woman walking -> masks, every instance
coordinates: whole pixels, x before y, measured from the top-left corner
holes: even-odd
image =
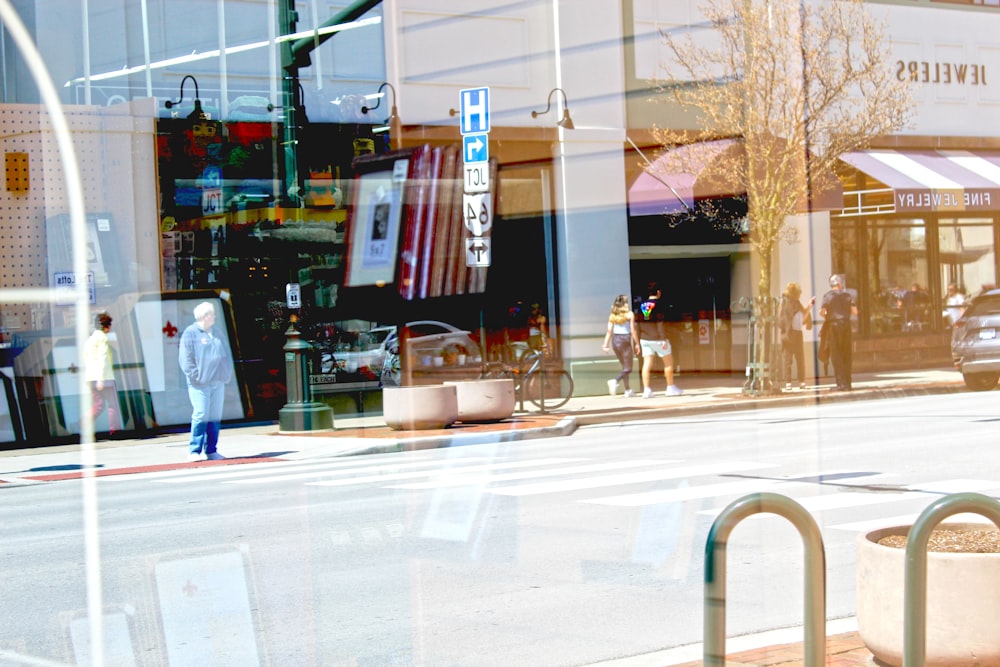
[[[632,371],[634,357],[638,354],[640,349],[637,329],[634,325],[634,314],[631,309],[628,295],[621,294],[616,297],[609,316],[607,330],[602,348],[606,352],[612,349],[620,362],[622,369],[616,377],[608,381],[609,394],[615,396],[619,382],[623,383],[625,397],[634,397],[635,393],[630,387],[630,375]]]
[[[809,300],[808,305],[803,306],[800,300],[802,292],[801,288],[796,282],[789,282],[782,295],[779,316],[779,328],[782,351],[782,372],[785,382],[785,389],[792,389],[792,365],[793,360],[797,370],[800,388],[804,389],[806,385],[805,379],[804,338],[803,330],[808,330],[812,328],[811,308],[815,302],[815,297]]]

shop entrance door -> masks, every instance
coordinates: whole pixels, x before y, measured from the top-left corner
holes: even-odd
[[[731,371],[732,342],[729,307],[730,301],[731,269],[729,257],[705,257],[701,258],[661,259],[633,261],[631,273],[633,297],[640,298],[645,297],[649,281],[655,281],[661,290],[669,321],[668,330],[674,351],[674,363],[682,372]]]

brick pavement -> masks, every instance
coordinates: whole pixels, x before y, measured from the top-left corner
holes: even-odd
[[[727,654],[726,667],[803,667],[803,643],[797,642],[766,647]],[[865,648],[857,632],[850,632],[827,637],[826,662],[827,667],[872,667],[876,664],[871,653]],[[672,667],[701,667],[703,661],[698,660],[670,666]]]

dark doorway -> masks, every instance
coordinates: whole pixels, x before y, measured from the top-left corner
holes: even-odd
[[[729,257],[707,257],[703,258],[663,259],[633,261],[631,269],[632,291],[635,299],[647,296],[649,282],[655,281],[662,292],[662,299],[667,308],[669,322],[668,331],[674,352],[674,365],[686,371],[728,371],[730,367],[731,332],[729,307],[730,303],[731,265]]]

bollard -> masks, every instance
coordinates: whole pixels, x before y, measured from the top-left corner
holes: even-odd
[[[286,388],[287,404],[279,410],[279,432],[328,430],[333,428],[333,409],[322,403],[313,402],[309,385],[308,356],[313,347],[306,341],[302,340],[300,332],[296,329],[293,321],[285,333],[287,342],[284,346],[286,369]]]

